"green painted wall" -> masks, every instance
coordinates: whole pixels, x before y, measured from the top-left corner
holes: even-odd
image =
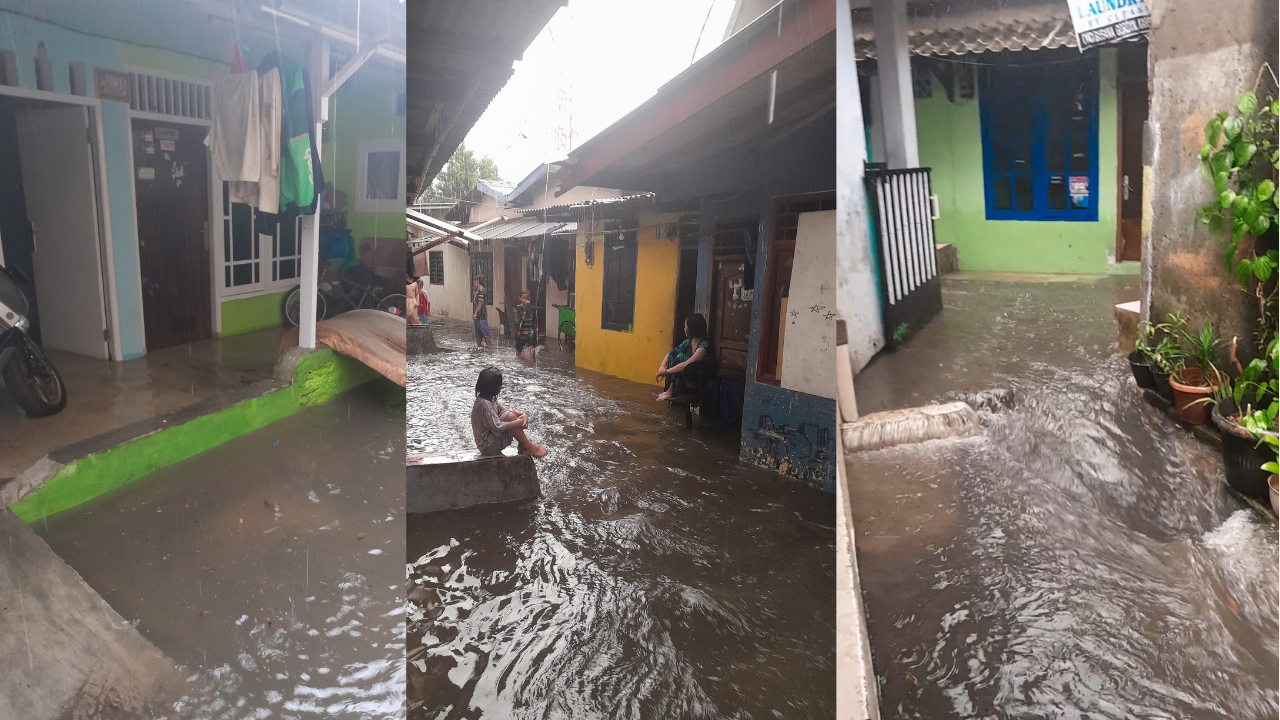
[[[362,237],[404,237],[407,232],[404,213],[363,213],[354,211],[355,186],[357,178],[358,144],[363,139],[405,139],[405,115],[394,115],[392,102],[395,94],[405,92],[405,76],[403,66],[396,66],[396,71],[371,59],[330,98],[330,118],[326,141],[322,149],[322,165],[326,179],[347,194],[347,223],[357,243]]]
[[[323,403],[338,393],[378,377],[377,373],[358,361],[325,348],[304,356],[298,363],[293,385],[137,439],[66,465],[33,492],[10,507],[23,522],[30,522],[75,506],[162,468],[176,463],[289,415],[304,407]]]
[[[246,332],[252,330],[280,325],[283,321],[281,307],[286,290],[281,292],[229,300],[222,302],[222,330],[219,334],[220,337]]]
[[[197,78],[212,79],[217,72],[225,71],[227,67],[224,63],[211,61],[162,49],[124,43],[120,43],[121,59],[124,64],[148,68],[161,72],[183,75]]]
[[[933,97],[916,101],[917,136],[921,166],[931,168],[932,187],[939,200],[940,219],[934,223],[937,243],[951,243],[957,248],[961,270],[1077,274],[1139,273],[1140,263],[1114,263],[1117,226],[1117,124],[1116,59],[1113,49],[1101,52],[1100,73],[1098,152],[1098,222],[987,221],[985,214],[982,148],[978,99],[948,101],[944,93],[936,90]]]

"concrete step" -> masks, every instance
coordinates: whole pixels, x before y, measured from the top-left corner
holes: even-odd
[[[528,455],[506,455],[481,458],[477,452],[447,454],[411,455],[407,458],[406,491],[407,513],[425,513],[466,508],[481,505],[534,499],[540,496],[540,485],[534,460]]]
[[[0,540],[5,544],[0,556],[0,629],[0,703],[0,718],[42,720],[60,718],[136,718],[164,716],[170,708],[165,706],[183,689],[180,669],[113,609],[29,527],[7,509],[0,509]]]

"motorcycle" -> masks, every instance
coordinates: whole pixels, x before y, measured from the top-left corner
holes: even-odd
[[[18,269],[0,266],[0,376],[9,392],[28,417],[46,417],[57,413],[65,407],[67,400],[64,382],[56,369],[29,334],[30,322],[27,316],[30,312],[30,305],[20,287],[28,281]]]

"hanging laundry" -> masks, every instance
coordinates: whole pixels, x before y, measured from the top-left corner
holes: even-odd
[[[260,86],[261,90],[262,162],[256,205],[261,213],[276,214],[279,209],[281,153],[282,93],[279,70],[273,68],[261,76]]]
[[[292,221],[298,214],[307,215],[316,213],[317,201],[324,184],[315,137],[309,85],[300,65],[271,52],[260,62],[258,73],[266,73],[274,68],[279,70],[282,98],[280,132],[279,204],[275,215],[261,210],[257,216],[258,233],[273,234],[276,223]]]
[[[206,136],[205,143],[211,150],[216,176],[224,180],[258,182],[261,169],[261,131],[259,105],[258,76],[256,72],[220,73],[214,78],[214,112],[212,132]]]
[[[274,214],[278,211],[279,195],[281,93],[278,70],[274,68],[259,76],[259,137],[261,165],[259,181],[229,181],[228,194],[232,202],[247,204],[261,211]]]

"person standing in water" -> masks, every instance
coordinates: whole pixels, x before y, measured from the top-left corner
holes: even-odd
[[[536,313],[531,304],[530,292],[526,290],[520,294],[520,304],[514,309],[513,316],[514,328],[516,332],[516,351],[519,356],[524,349],[531,349],[536,348],[537,344],[535,325]]]
[[[490,366],[480,372],[475,388],[476,396],[471,416],[474,441],[482,456],[498,456],[515,439],[520,453],[537,458],[547,456],[547,450],[533,443],[527,438],[525,431],[528,427],[528,418],[526,414],[507,409],[496,399],[502,388],[503,376],[498,368]]]
[[[477,346],[490,347],[490,341],[486,305],[486,291],[478,275],[473,281],[473,297],[472,295],[474,329]]]

